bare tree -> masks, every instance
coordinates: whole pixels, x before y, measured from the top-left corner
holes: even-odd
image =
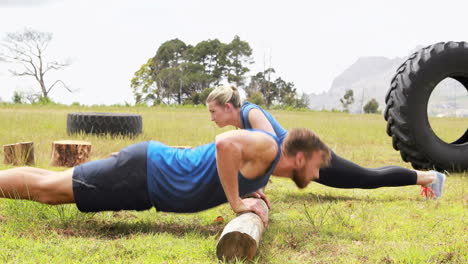
[[[44,79],[45,75],[51,71],[61,70],[70,65],[69,62],[46,61],[45,53],[52,38],[52,33],[46,32],[41,32],[26,28],[23,32],[18,32],[8,33],[1,44],[3,48],[0,52],[0,61],[2,61],[19,65],[22,70],[9,70],[15,76],[33,76],[40,86],[42,97],[47,98],[52,88],[58,84],[60,84],[70,92],[72,92],[62,80],[57,80],[47,87]]]

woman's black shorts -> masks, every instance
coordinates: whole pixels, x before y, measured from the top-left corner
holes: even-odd
[[[146,210],[152,207],[148,194],[147,181],[147,150],[149,142],[141,142],[125,148],[116,155],[106,159],[88,162],[75,167],[73,174],[73,189],[75,202],[79,210],[83,212],[113,211],[124,210]]]

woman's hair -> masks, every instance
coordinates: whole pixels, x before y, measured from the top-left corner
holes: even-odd
[[[320,150],[322,151],[322,156],[323,162],[322,167],[328,166],[330,161],[331,155],[331,151],[321,139],[313,132],[308,129],[304,128],[294,128],[288,132],[287,136],[283,143],[283,152],[288,156],[293,156],[299,152],[303,152],[306,158],[310,158],[313,152]]]
[[[237,88],[233,86],[218,86],[209,94],[206,100],[206,104],[212,101],[216,101],[218,105],[223,105],[226,103],[230,103],[236,108],[240,108],[241,106],[241,101],[239,92]]]

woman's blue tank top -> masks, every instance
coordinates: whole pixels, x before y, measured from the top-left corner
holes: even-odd
[[[259,106],[249,102],[247,101],[242,104],[241,111],[240,110],[242,128],[245,129],[252,129],[252,127],[249,121],[248,116],[249,111],[254,108],[261,110],[272,126],[276,134],[276,135],[280,140],[280,142],[283,142],[287,134],[287,132],[271,114]]]

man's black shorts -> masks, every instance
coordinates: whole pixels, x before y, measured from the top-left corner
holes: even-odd
[[[124,210],[146,210],[152,207],[148,194],[147,179],[147,150],[149,142],[141,142],[125,148],[116,155],[103,160],[92,161],[75,167],[73,174],[73,189],[75,202],[79,210],[83,212],[113,211]]]

